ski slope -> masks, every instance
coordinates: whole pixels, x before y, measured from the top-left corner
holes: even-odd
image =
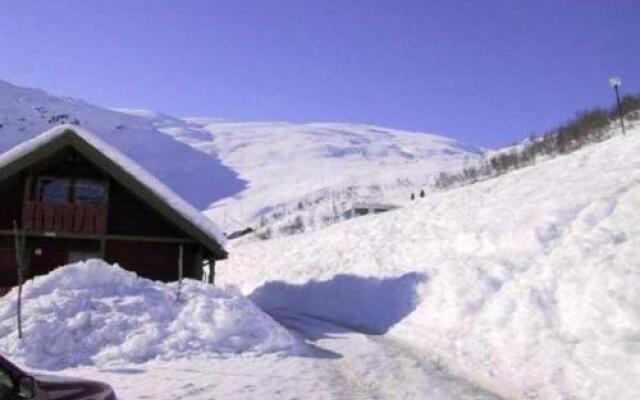
[[[285,315],[302,315],[362,332],[384,335],[434,359],[450,370],[506,398],[533,399],[640,399],[640,213],[640,129],[633,127],[625,137],[619,135],[600,144],[590,145],[576,152],[476,184],[433,195],[405,208],[379,215],[363,217],[303,235],[232,247],[231,258],[218,267],[219,282],[237,286],[264,310],[282,322]]]

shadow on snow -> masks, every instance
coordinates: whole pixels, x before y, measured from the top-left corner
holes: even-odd
[[[298,285],[281,282],[268,282],[254,291],[249,297],[254,303],[280,323],[311,341],[316,341],[332,334],[348,333],[354,331],[366,334],[380,335],[386,333],[390,328],[416,309],[418,301],[417,286],[426,280],[426,275],[413,272],[398,277],[386,278],[368,278],[351,275],[338,275],[327,281],[313,281]]]

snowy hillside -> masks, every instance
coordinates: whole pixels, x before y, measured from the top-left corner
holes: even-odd
[[[145,110],[121,110],[130,114],[148,118],[159,130],[208,154],[215,154],[247,183],[247,187],[237,195],[216,202],[206,213],[229,231],[255,225],[259,220],[273,229],[274,236],[297,218],[301,218],[305,229],[326,226],[357,201],[403,203],[409,200],[411,192],[417,192],[431,183],[434,176],[440,171],[460,168],[465,163],[478,159],[481,151],[442,136],[397,130],[369,125],[330,123],[293,124],[282,122],[259,122],[251,123],[229,122],[205,118],[190,118],[183,121]]]
[[[440,171],[460,167],[465,160],[478,158],[479,150],[467,147],[449,138],[428,134],[402,131],[368,125],[318,123],[312,124],[264,123],[247,124],[207,122],[204,128],[213,134],[214,140],[211,145],[226,163],[239,173],[248,182],[247,188],[237,196],[217,203],[209,214],[213,216],[224,216],[225,212],[247,218],[256,213],[261,214],[270,211],[284,213],[300,208],[300,202],[306,208],[323,200],[324,210],[318,206],[313,212],[303,211],[307,226],[322,225],[321,217],[333,216],[328,210],[336,206],[338,216],[356,200],[398,203],[407,201],[412,191],[418,191],[430,183],[430,177]]]
[[[57,97],[36,89],[24,88],[0,80],[0,153],[57,125],[68,123],[80,125],[97,134],[103,139],[118,148],[151,172],[197,207],[204,208],[213,201],[235,194],[245,186],[234,172],[219,162],[215,156],[204,154],[161,133],[146,119],[101,108],[76,99]]]
[[[435,194],[404,208],[381,215],[364,217],[306,234],[231,248],[231,257],[219,267],[219,280],[237,286],[261,307],[281,321],[289,315],[304,315],[396,339],[413,349],[419,349],[469,379],[508,398],[533,399],[640,399],[640,216],[640,128],[635,128],[602,143],[588,146],[573,153],[470,186]]]
[[[20,87],[0,81],[0,153],[62,122],[78,124],[97,134],[135,160],[200,209],[208,209],[207,213],[228,232],[263,223],[276,235],[298,218],[304,218],[303,223],[307,229],[327,225],[356,201],[404,203],[411,194],[430,184],[434,175],[443,170],[457,169],[465,163],[478,158],[480,151],[441,136],[402,131],[367,125],[330,123],[304,124],[274,123],[235,123],[207,118],[180,119],[161,113],[137,109],[110,110],[92,105],[80,100],[54,96],[40,90]]]

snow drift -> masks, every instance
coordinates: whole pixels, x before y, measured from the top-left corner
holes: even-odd
[[[23,327],[25,339],[18,340],[15,323],[17,290],[11,292],[0,302],[0,352],[14,358],[32,368],[59,369],[79,365],[94,364],[98,365],[145,361],[156,358],[171,359],[198,355],[221,357],[239,353],[249,353],[255,355],[272,352],[294,352],[297,347],[296,338],[238,293],[229,292],[192,280],[185,280],[177,301],[177,283],[165,284],[140,278],[133,273],[97,260],[91,260],[60,268],[43,277],[38,277],[26,283],[24,293]]]
[[[498,178],[429,196],[406,208],[374,216],[364,217],[303,235],[231,248],[231,258],[223,263],[218,275],[221,281],[239,285],[241,290],[269,309],[273,302],[264,290],[284,285],[295,286],[297,291],[278,291],[289,298],[289,308],[297,312],[329,318],[337,300],[328,292],[327,301],[302,302],[305,288],[316,290],[313,281],[330,283],[339,275],[390,280],[414,272],[427,278],[415,288],[419,303],[409,315],[389,329],[388,334],[439,359],[446,366],[508,398],[533,399],[640,399],[640,213],[640,130],[636,127],[627,134]],[[359,313],[385,312],[386,308],[359,307],[350,303],[362,301],[359,296],[343,296],[345,313],[351,310],[355,315],[340,313],[338,322],[377,320]],[[279,312],[286,311],[286,299],[279,299]]]

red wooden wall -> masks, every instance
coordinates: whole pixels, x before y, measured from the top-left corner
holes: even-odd
[[[108,241],[106,251],[106,261],[110,263],[118,263],[121,267],[135,272],[140,275],[150,279],[164,281],[176,281],[179,277],[179,269],[178,265],[179,249],[179,245],[174,243],[131,242],[129,241]],[[185,277],[193,273],[192,269],[195,259],[195,247],[186,245],[183,247],[184,255],[183,264]]]
[[[48,204],[35,201],[29,201],[24,203],[23,208],[23,216],[22,221],[24,229],[36,231],[46,231],[89,234],[106,233],[104,214],[105,210],[105,206],[101,205],[79,204]]]

